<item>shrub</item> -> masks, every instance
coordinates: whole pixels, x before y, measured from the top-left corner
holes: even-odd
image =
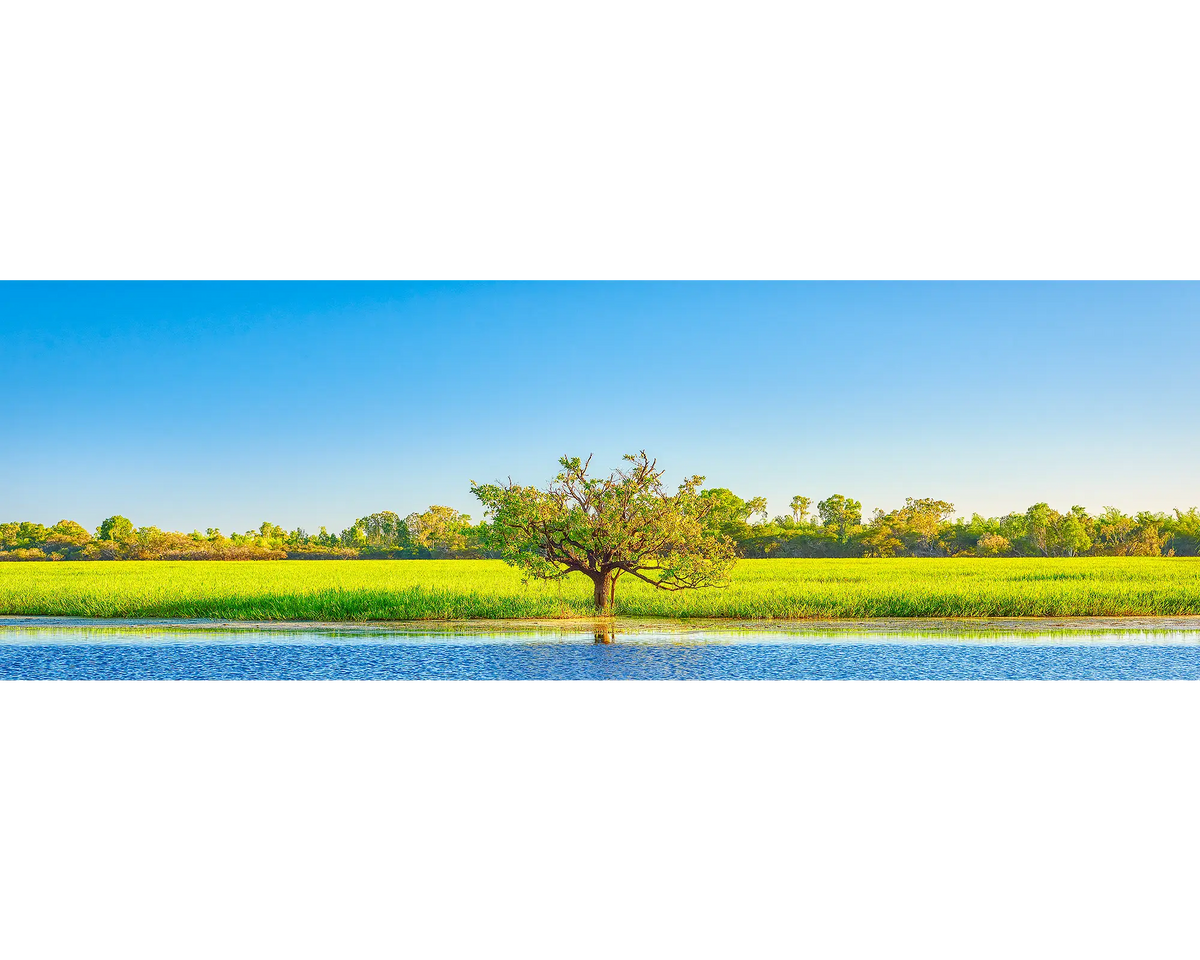
[[[978,557],[996,557],[1009,555],[1012,551],[1011,545],[1008,539],[998,534],[987,533],[979,538],[976,550]]]

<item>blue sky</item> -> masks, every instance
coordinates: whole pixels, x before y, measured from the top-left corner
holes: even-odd
[[[440,502],[479,516],[468,483],[504,477],[541,484],[553,475],[560,454],[592,454],[605,471],[643,446],[667,468],[669,480],[695,472],[746,497],[764,494],[777,514],[795,492],[819,499],[838,491],[862,500],[865,513],[920,495],[951,500],[961,513],[1003,514],[1046,499],[1054,506],[1170,509],[1200,503],[1200,388],[1200,284],[533,283],[0,283],[0,352],[7,381],[0,400],[0,519],[77,520],[91,528],[113,512],[165,528],[244,530],[267,519],[285,526],[338,529],[376,509],[408,512]]]

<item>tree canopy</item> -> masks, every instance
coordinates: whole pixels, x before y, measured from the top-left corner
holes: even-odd
[[[838,537],[844,542],[861,526],[861,503],[840,494],[835,494],[818,504],[818,511],[823,524],[836,532]]]
[[[717,501],[699,496],[703,476],[687,477],[672,494],[662,484],[663,471],[643,452],[623,458],[630,465],[601,478],[588,475],[591,458],[563,457],[559,462],[562,469],[545,490],[513,483],[471,485],[472,492],[482,503],[490,520],[489,543],[502,559],[534,578],[551,580],[579,571],[593,580],[595,609],[604,615],[612,612],[617,581],[625,574],[665,591],[726,585],[736,557],[733,541],[705,524]]]

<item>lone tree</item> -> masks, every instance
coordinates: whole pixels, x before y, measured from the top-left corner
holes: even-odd
[[[811,504],[811,498],[800,495],[797,495],[792,498],[790,505],[793,515],[793,519],[794,523],[799,523],[804,521],[808,510]]]
[[[705,529],[704,520],[713,506],[698,495],[703,476],[685,478],[674,495],[666,492],[661,480],[663,473],[644,452],[623,457],[631,465],[604,478],[587,476],[591,458],[562,457],[560,472],[546,490],[514,484],[475,484],[470,487],[490,515],[489,544],[506,562],[539,579],[560,579],[577,570],[593,580],[595,608],[600,615],[612,614],[617,580],[625,573],[664,591],[726,586],[735,560],[734,544],[728,537]]]

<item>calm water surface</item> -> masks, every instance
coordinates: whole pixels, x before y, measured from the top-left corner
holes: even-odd
[[[188,621],[98,621],[0,617],[0,680],[370,680],[424,679],[481,680],[1129,680],[1200,680],[1200,619],[1104,621],[893,621],[823,624],[635,623],[610,626],[581,623],[402,625],[251,625]]]

